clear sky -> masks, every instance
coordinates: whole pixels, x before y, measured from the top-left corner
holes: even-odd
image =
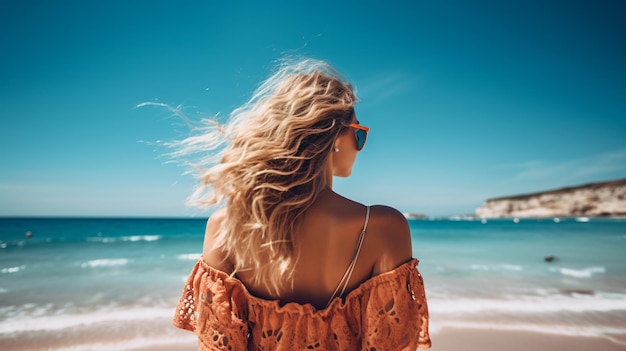
[[[107,1],[2,1],[0,2],[0,215],[127,216],[203,216],[206,212],[183,205],[195,181],[181,167],[168,163],[158,142],[177,139],[189,133],[184,124],[162,108],[135,106],[148,100],[181,107],[191,117],[215,114],[226,115],[248,98],[258,83],[269,74],[276,60],[286,55],[301,55],[328,61],[357,87],[359,121],[371,128],[369,142],[358,158],[351,178],[335,180],[337,192],[367,204],[388,204],[404,212],[444,215],[472,213],[485,199],[626,177],[626,1],[371,1]]]

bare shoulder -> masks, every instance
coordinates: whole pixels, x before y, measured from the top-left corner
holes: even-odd
[[[370,224],[368,228],[368,235],[372,235],[372,239],[376,244],[378,257],[373,269],[373,275],[377,275],[394,269],[412,258],[412,248],[410,230],[408,222],[404,215],[396,209],[388,206],[377,205],[371,207],[370,220]]]
[[[208,219],[205,231],[203,249],[202,257],[205,262],[212,267],[225,272],[230,273],[233,268],[223,251],[218,247],[216,247],[217,237],[220,227],[221,227],[226,215],[226,209],[219,209],[212,214]]]
[[[391,229],[396,229],[409,230],[408,223],[405,216],[399,211],[392,207],[381,205],[375,205],[371,207],[371,211],[370,215],[372,219],[386,225],[391,226],[390,230]]]

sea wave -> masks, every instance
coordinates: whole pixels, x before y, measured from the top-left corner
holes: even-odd
[[[546,296],[515,296],[505,299],[467,298],[459,298],[433,297],[429,298],[429,307],[432,315],[441,314],[483,313],[487,312],[500,313],[535,313],[539,314],[563,312],[603,312],[626,311],[626,294],[597,292],[585,293],[578,293],[574,291],[565,294],[553,294]]]
[[[120,237],[121,242],[122,241],[129,241],[133,242],[140,241],[148,241],[148,242],[161,240],[162,236],[160,235],[134,235],[132,236],[126,236]]]
[[[124,258],[120,258],[118,259],[100,259],[88,261],[81,264],[81,267],[86,268],[107,267],[118,266],[122,266],[128,264],[129,260],[129,259]]]
[[[554,267],[549,270],[553,272],[558,272],[563,275],[578,278],[589,278],[596,274],[601,273],[605,273],[606,271],[605,267],[590,267],[583,269],[575,269],[563,267],[559,268]]]
[[[194,261],[200,259],[200,257],[203,255],[200,253],[190,253],[186,254],[181,254],[176,257],[180,260],[192,260]]]
[[[151,242],[160,240],[163,237],[160,235],[131,235],[133,236],[110,237],[91,237],[87,238],[87,241],[94,242],[108,243],[125,242],[137,242],[142,241]]]
[[[519,265],[504,264],[500,266],[503,267],[501,268],[508,270],[518,271],[522,271],[523,269],[523,267]]]
[[[109,243],[113,243],[117,241],[117,238],[109,237],[91,237],[87,238],[88,243],[89,242],[94,242]]]
[[[22,266],[19,266],[3,268],[0,271],[0,273],[5,274],[12,273],[16,273],[26,268],[26,266],[24,265],[20,265]]]
[[[51,308],[42,308],[43,310],[30,313],[19,313],[13,312],[14,317],[0,322],[0,335],[20,332],[61,330],[74,327],[83,326],[92,326],[97,323],[116,322],[123,322],[147,320],[152,320],[160,318],[171,319],[173,315],[174,311],[172,307],[138,307],[124,308],[120,307],[108,308],[102,308],[96,311],[80,313],[63,313],[63,311],[46,311]],[[24,309],[32,310],[33,306],[24,306]]]
[[[472,270],[493,271],[500,271],[504,270],[521,271],[523,270],[523,267],[519,265],[507,264],[494,265],[476,264],[471,264],[470,267]]]

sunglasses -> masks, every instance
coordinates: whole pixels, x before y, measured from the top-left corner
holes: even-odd
[[[366,142],[369,131],[369,128],[361,125],[357,123],[352,123],[348,125],[350,126],[349,127],[355,128],[355,136],[357,143],[357,150],[360,151],[363,149]]]

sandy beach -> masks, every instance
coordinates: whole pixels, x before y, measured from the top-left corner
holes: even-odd
[[[457,350],[486,351],[529,351],[553,351],[557,350],[580,351],[615,351],[626,350],[626,344],[618,344],[605,339],[589,337],[578,337],[539,333],[492,330],[446,329],[432,335],[433,346],[430,350],[437,351],[453,351]],[[198,351],[196,343],[185,343],[183,344],[154,346],[132,349],[132,351]]]
[[[620,345],[604,339],[589,337],[578,337],[549,334],[525,332],[509,331],[505,331],[446,329],[433,336],[433,351],[473,350],[492,351],[525,351],[529,350],[536,351],[549,351],[562,350],[575,351],[580,350],[609,351],[626,350],[626,345]]]

